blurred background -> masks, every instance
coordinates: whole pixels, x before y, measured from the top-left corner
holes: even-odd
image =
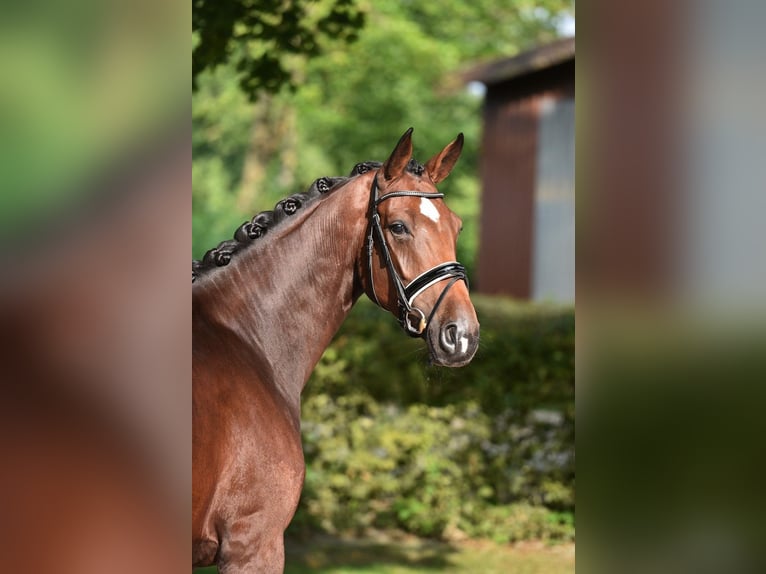
[[[190,475],[190,300],[188,270],[191,172],[188,84],[191,67],[188,54],[189,10],[178,2],[75,1],[4,3],[0,9],[0,294],[0,548],[7,571],[60,572],[171,572],[187,566]]]
[[[575,43],[572,1],[349,2],[329,0],[282,4],[239,16],[232,25],[238,34],[219,64],[213,57],[226,14],[210,6],[210,13],[195,9],[195,87],[192,98],[193,158],[193,256],[198,259],[260,210],[271,209],[280,198],[305,189],[318,177],[346,175],[358,161],[384,161],[405,129],[414,126],[415,157],[424,162],[462,131],[467,141],[457,168],[440,186],[449,205],[464,221],[457,257],[468,269],[482,329],[482,344],[473,364],[457,371],[428,367],[425,345],[403,337],[394,319],[363,298],[322,358],[302,398],[302,423],[307,476],[300,507],[287,535],[289,572],[413,572],[426,570],[506,572],[519,566],[530,572],[574,572],[574,142]]]
[[[290,534],[292,563],[301,571],[374,568],[381,570],[508,571],[571,572],[574,506],[571,406],[574,326],[570,249],[569,147],[571,88],[556,71],[574,63],[565,38],[573,35],[572,5],[554,2],[440,3],[337,2],[302,4],[306,17],[258,18],[276,7],[268,1],[253,7],[249,25],[236,24],[239,2],[174,2],[42,2],[0,6],[0,535],[6,570],[45,572],[176,572],[188,567],[190,388],[189,251],[195,258],[227,237],[241,221],[322,175],[344,173],[357,161],[383,158],[404,129],[415,126],[415,156],[425,159],[463,130],[469,144],[453,175],[444,184],[448,202],[467,221],[459,258],[469,267],[486,339],[470,371],[448,372],[423,367],[423,352],[396,332],[391,319],[363,301],[319,365],[305,400],[307,491]],[[764,572],[762,487],[766,265],[764,235],[766,92],[762,64],[766,4],[758,0],[579,3],[576,203],[578,540],[580,565],[588,572]],[[402,374],[391,390],[375,379],[382,367]],[[189,70],[196,85],[189,130]],[[391,465],[400,470],[396,481],[386,482]]]

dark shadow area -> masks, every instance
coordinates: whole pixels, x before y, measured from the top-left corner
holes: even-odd
[[[285,574],[291,574],[331,572],[339,569],[352,567],[358,570],[378,571],[381,566],[398,566],[425,571],[443,571],[453,565],[450,557],[458,551],[452,545],[442,542],[415,539],[379,541],[375,540],[345,539],[323,534],[306,537],[287,536],[285,540],[286,561]],[[214,567],[193,569],[194,574],[215,574],[219,571]]]
[[[401,566],[425,571],[429,570],[442,571],[452,565],[450,558],[458,550],[449,544],[441,542],[418,540],[389,540],[383,541],[343,539],[327,535],[319,535],[308,538],[286,537],[286,574],[295,574],[309,572],[322,572],[347,567],[376,570],[383,566]]]

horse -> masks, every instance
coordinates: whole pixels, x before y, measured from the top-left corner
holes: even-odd
[[[313,182],[308,191],[281,200],[272,211],[261,213],[241,225],[233,236],[192,263],[193,393],[192,566],[217,565],[222,574],[283,572],[284,566],[284,532],[297,508],[305,472],[300,433],[300,396],[311,372],[355,302],[363,293],[397,318],[406,334],[426,340],[432,364],[454,367],[463,366],[473,358],[479,341],[479,323],[470,299],[465,268],[455,260],[456,241],[463,223],[445,204],[436,186],[450,174],[463,148],[463,133],[423,165],[412,158],[412,127],[404,133],[386,161],[358,163],[347,177],[322,177]]]

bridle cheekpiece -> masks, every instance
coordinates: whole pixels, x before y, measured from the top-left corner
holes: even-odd
[[[390,251],[382,228],[378,207],[383,201],[396,197],[423,197],[431,199],[439,199],[444,197],[444,193],[432,193],[410,190],[393,191],[380,196],[376,174],[373,178],[370,195],[370,223],[367,243],[369,278],[373,301],[382,307],[375,291],[373,273],[373,252],[376,239],[396,292],[399,311],[398,320],[405,332],[412,337],[424,337],[431,321],[450,288],[460,279],[468,285],[467,273],[463,265],[456,261],[442,263],[420,274],[405,286],[393,263]],[[442,291],[428,316],[419,308],[413,305],[415,299],[429,287],[445,280],[450,280]]]

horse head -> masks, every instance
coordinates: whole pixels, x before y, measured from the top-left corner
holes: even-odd
[[[372,300],[395,315],[408,335],[424,338],[427,342],[432,362],[439,365],[457,367],[469,363],[478,348],[479,326],[475,310],[469,298],[467,277],[464,267],[456,261],[456,243],[462,224],[460,218],[446,206],[436,185],[448,176],[459,157],[463,144],[462,134],[423,165],[412,160],[412,127],[402,137],[386,162],[374,171],[371,180],[368,235],[361,265],[365,269],[359,274],[364,290]]]

